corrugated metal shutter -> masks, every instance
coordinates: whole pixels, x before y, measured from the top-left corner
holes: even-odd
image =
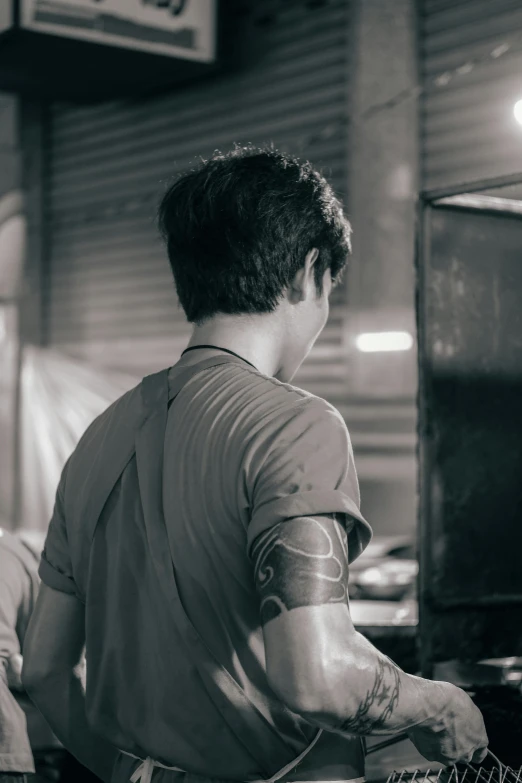
[[[235,143],[272,141],[280,148],[302,155],[321,167],[342,196],[346,189],[350,7],[348,0],[315,3],[283,0],[271,4],[273,19],[260,18],[254,34],[258,61],[247,68],[152,99],[87,107],[53,105],[50,112],[48,169],[49,265],[46,324],[48,344],[96,364],[120,368],[140,375],[175,361],[190,332],[176,300],[167,259],[155,227],[155,206],[169,177],[186,168],[196,156],[207,156],[216,148],[227,148]],[[301,373],[298,383],[336,402],[346,397],[346,363],[343,358],[343,288],[335,293],[330,322]]]
[[[424,93],[422,101],[423,145],[423,188],[431,190],[522,172],[522,127],[514,120],[513,105],[522,98],[522,6],[519,0],[421,0],[420,34],[421,38],[421,59]]]

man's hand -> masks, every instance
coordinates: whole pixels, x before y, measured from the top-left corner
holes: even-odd
[[[426,759],[447,765],[462,762],[481,763],[487,755],[488,740],[482,714],[467,694],[459,688],[447,683],[437,683],[443,690],[443,698],[445,698],[445,707],[438,715],[415,726],[408,731],[408,735],[417,749]]]
[[[15,653],[6,660],[6,669],[7,683],[10,690],[21,691],[25,691],[21,678],[23,662],[23,658],[21,654]]]

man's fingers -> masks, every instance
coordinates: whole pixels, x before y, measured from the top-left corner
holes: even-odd
[[[487,755],[488,751],[487,747],[483,747],[476,750],[471,760],[474,763],[482,763],[485,759]]]

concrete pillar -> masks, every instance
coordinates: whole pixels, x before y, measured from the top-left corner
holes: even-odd
[[[348,304],[345,332],[348,371],[347,386],[351,399],[357,401],[350,427],[361,488],[362,509],[378,534],[401,533],[415,537],[417,522],[416,408],[417,368],[415,332],[415,277],[414,266],[418,160],[418,133],[416,88],[417,80],[416,25],[414,0],[354,0],[355,9],[352,66],[350,157],[348,212],[353,228],[353,253],[346,279]],[[356,338],[361,332],[407,331],[414,337],[413,347],[406,352],[364,353],[356,348]]]
[[[415,206],[418,189],[418,137],[417,102],[414,94],[408,97],[408,90],[414,90],[417,82],[417,61],[415,35],[415,12],[413,0],[356,0],[352,102],[351,158],[349,192],[349,212],[354,230],[351,267],[347,276],[350,313],[348,343],[360,331],[414,330],[414,274]],[[413,397],[416,389],[416,366],[415,351],[394,354],[354,354],[351,387],[356,394],[385,397]]]

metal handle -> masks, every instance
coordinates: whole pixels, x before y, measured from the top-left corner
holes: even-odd
[[[366,755],[370,755],[388,747],[397,744],[406,740],[410,737],[405,733],[400,733],[372,746],[366,751]]]

